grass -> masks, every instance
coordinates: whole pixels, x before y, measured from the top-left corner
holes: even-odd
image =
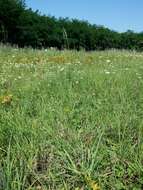
[[[143,83],[143,53],[129,52],[124,51],[86,52],[46,50],[41,51],[29,49],[16,49],[8,47],[1,47],[0,50],[0,189],[5,190],[91,190],[101,189],[106,190],[138,190],[143,189]]]

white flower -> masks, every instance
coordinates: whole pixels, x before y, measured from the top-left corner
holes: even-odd
[[[110,72],[109,71],[105,71],[105,74],[110,74]]]
[[[79,81],[74,82],[77,84],[79,84]]]
[[[105,61],[108,63],[110,63],[112,61],[108,59],[108,60]]]

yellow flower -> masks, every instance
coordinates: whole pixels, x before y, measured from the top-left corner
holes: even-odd
[[[6,95],[8,96],[2,96],[1,99],[1,103],[4,104],[10,104],[12,101],[12,97],[14,96],[10,95]]]
[[[101,190],[99,186],[96,182],[97,181],[92,180],[90,176],[86,175],[85,176],[85,180],[88,186],[93,190]]]
[[[88,185],[90,186],[92,190],[100,190],[100,187],[98,185],[95,181],[93,181]]]

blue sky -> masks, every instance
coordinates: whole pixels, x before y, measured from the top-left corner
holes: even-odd
[[[43,14],[54,16],[58,18],[59,17],[63,17],[76,18],[86,20],[93,24],[103,25],[109,28],[117,31],[122,32],[126,31],[128,29],[133,30],[137,32],[139,32],[143,31],[143,0],[26,0],[26,2],[27,6],[32,8],[33,10],[37,10],[37,9]]]

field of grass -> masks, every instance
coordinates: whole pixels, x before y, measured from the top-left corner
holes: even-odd
[[[0,50],[0,189],[3,190],[107,190],[139,190],[143,189],[143,53],[120,51],[90,52],[86,52],[46,50],[41,51],[29,49],[20,50],[8,47],[1,47]]]

